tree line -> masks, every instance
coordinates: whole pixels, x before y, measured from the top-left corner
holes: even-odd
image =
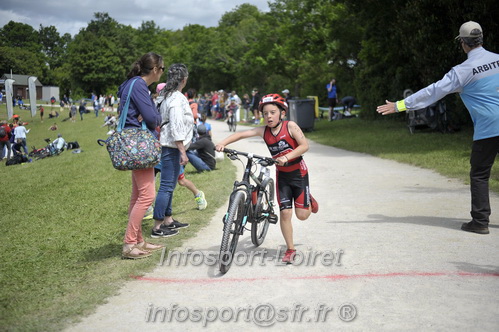
[[[154,21],[145,21],[137,28],[121,24],[106,13],[95,13],[93,19],[74,36],[68,34],[60,35],[55,26],[40,26],[38,31],[26,24],[11,21],[0,29],[0,72],[35,75],[44,85],[58,85],[62,92],[77,99],[94,92],[98,94],[116,93],[117,87],[124,79],[132,63],[142,54],[151,51],[162,55],[166,66],[178,62],[186,63],[190,72],[189,87],[201,92],[221,89],[235,90],[242,94],[257,86],[262,92],[279,92],[286,88],[296,97],[319,96],[321,106],[326,104],[326,84],[334,77],[337,81],[341,96],[353,95],[363,107],[362,117],[376,118],[375,107],[387,99],[400,100],[405,89],[417,90],[439,79],[453,66],[467,58],[454,40],[462,23],[471,20],[479,22],[484,30],[484,46],[491,51],[498,52],[499,8],[494,1],[463,2],[454,0],[275,0],[269,2],[270,11],[264,13],[251,4],[242,4],[224,14],[214,28],[191,23],[180,30],[169,30],[158,27]],[[467,118],[465,108],[456,96],[448,96],[448,105],[463,122]]]

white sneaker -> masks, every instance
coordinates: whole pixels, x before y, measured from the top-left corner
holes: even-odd
[[[347,116],[351,116],[351,114],[348,110],[344,112],[344,115]]]
[[[206,209],[207,205],[207,201],[206,201],[204,193],[201,191],[199,191],[199,194],[195,196],[195,200],[198,206],[198,210],[202,210]]]

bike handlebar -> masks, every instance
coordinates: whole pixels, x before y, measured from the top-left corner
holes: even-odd
[[[262,165],[263,166],[270,166],[274,164],[277,164],[277,161],[275,159],[268,157],[258,155],[250,153],[234,150],[232,149],[224,148],[223,152],[228,154],[229,158],[232,156],[242,155],[248,157],[246,158],[259,159],[258,163]]]

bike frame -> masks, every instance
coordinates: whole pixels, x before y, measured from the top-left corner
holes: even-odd
[[[269,171],[267,167],[276,163],[274,159],[253,154],[227,149],[223,149],[230,159],[242,161],[238,155],[243,155],[248,158],[241,181],[235,181],[230,198],[228,210],[223,219],[224,224],[223,235],[220,250],[220,271],[225,274],[232,264],[232,256],[236,249],[239,238],[243,233],[248,222],[252,223],[251,226],[251,235],[252,241],[255,246],[260,246],[263,242],[270,222],[277,223],[277,218],[273,213],[273,202],[269,202],[268,185],[274,190],[273,180],[267,176]],[[260,173],[257,177],[252,170],[255,164],[260,165]],[[262,198],[264,193],[268,193],[265,197],[269,206],[262,211],[263,205]],[[257,195],[256,201],[253,201],[253,193],[257,190],[261,190]],[[251,184],[251,180],[255,181],[255,185]],[[259,218],[264,214],[264,218]]]
[[[234,182],[233,190],[230,197],[231,199],[236,193],[240,191],[244,192],[246,197],[245,201],[244,218],[242,224],[238,226],[237,232],[242,235],[244,230],[244,226],[249,222],[254,222],[254,209],[255,207],[252,201],[252,191],[260,187],[262,183],[261,175],[257,177],[254,172],[251,171],[255,163],[253,158],[257,158],[263,160],[268,160],[272,158],[260,156],[250,153],[236,152],[235,150],[231,150],[225,149],[227,153],[230,153],[240,160],[237,155],[241,154],[246,156],[247,160],[242,180]],[[262,169],[266,169],[268,170],[266,166],[260,165],[261,166],[260,170],[262,175]],[[255,185],[251,184],[251,180],[255,181]]]

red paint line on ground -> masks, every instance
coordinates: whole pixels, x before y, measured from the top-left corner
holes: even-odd
[[[377,274],[377,273],[353,275],[334,275],[312,276],[284,277],[281,276],[273,278],[269,277],[241,278],[226,278],[221,276],[213,278],[191,279],[158,278],[135,276],[131,276],[131,278],[142,281],[162,283],[196,283],[200,284],[207,283],[230,282],[249,282],[271,280],[281,280],[285,279],[292,280],[317,280],[321,279],[328,280],[339,280],[364,278],[369,279],[380,278],[403,277],[433,277],[448,276],[471,277],[499,277],[499,273],[482,273],[460,272],[393,272],[391,273]]]

